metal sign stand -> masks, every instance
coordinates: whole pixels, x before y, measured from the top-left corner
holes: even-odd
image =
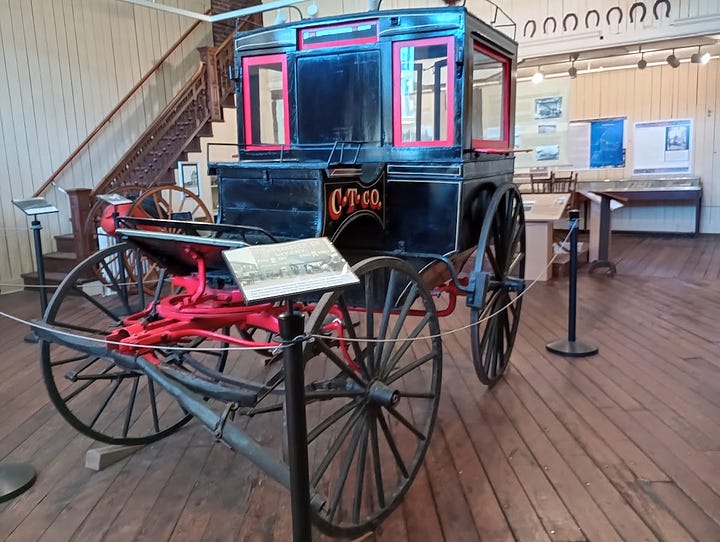
[[[304,385],[304,369],[302,343],[296,339],[302,336],[304,328],[304,318],[302,314],[294,311],[292,299],[287,299],[287,312],[279,317],[279,324],[281,336],[285,345],[283,352],[286,392],[287,414],[288,461],[290,473],[290,485],[293,537],[294,542],[311,542],[310,494]]]
[[[13,204],[21,210],[28,216],[32,216],[31,229],[33,231],[35,256],[38,279],[38,287],[40,299],[41,312],[41,316],[44,315],[47,305],[47,297],[45,289],[45,276],[41,236],[42,225],[38,219],[38,215],[46,214],[57,213],[58,209],[43,198],[38,197],[24,200],[14,200]],[[38,343],[38,338],[32,330],[23,340],[28,343]]]

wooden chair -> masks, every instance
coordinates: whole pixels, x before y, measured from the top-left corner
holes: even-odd
[[[531,189],[532,193],[553,193],[553,177],[551,173],[550,175],[542,174],[530,173]]]
[[[578,173],[571,171],[569,172],[563,172],[563,174],[556,174],[554,171],[551,176],[552,180],[551,188],[553,193],[569,193],[570,195],[569,208],[574,208]]]

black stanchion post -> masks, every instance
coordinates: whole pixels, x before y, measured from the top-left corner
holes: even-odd
[[[577,291],[577,273],[578,265],[577,242],[577,236],[579,224],[579,210],[571,210],[569,214],[570,216],[570,259],[569,282],[568,330],[568,339],[558,339],[547,344],[546,349],[551,352],[560,355],[568,357],[583,357],[593,355],[598,353],[598,348],[594,345],[590,343],[576,340],[576,313]]]
[[[310,515],[310,490],[308,462],[306,419],[304,391],[304,373],[302,343],[293,341],[303,334],[303,315],[294,311],[292,301],[288,299],[288,311],[279,317],[279,327],[282,339],[286,345],[283,354],[286,394],[287,429],[293,535],[293,542],[310,542],[312,537]]]

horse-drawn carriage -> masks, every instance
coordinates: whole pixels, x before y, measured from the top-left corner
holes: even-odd
[[[470,352],[480,381],[494,385],[508,364],[519,321],[525,249],[523,206],[511,179],[516,43],[459,7],[374,12],[292,23],[240,34],[235,39],[239,143],[210,147],[211,173],[217,176],[220,206],[217,223],[126,217],[117,217],[119,242],[91,256],[68,275],[50,302],[40,330],[43,374],[53,403],[76,430],[105,443],[149,443],[179,430],[193,415],[282,484],[289,485],[290,467],[233,425],[231,413],[256,416],[287,411],[285,367],[272,361],[281,349],[281,315],[289,308],[308,316],[302,340],[302,360],[312,521],[331,535],[355,535],[374,528],[397,505],[414,478],[427,449],[439,402],[442,356],[439,317],[452,313],[461,295],[470,309]],[[351,265],[359,283],[324,294],[296,295],[288,307],[273,301],[248,304],[221,254],[232,248],[327,236]]]

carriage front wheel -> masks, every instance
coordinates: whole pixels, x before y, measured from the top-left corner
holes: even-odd
[[[315,338],[305,349],[305,383],[309,472],[311,485],[326,504],[318,511],[313,511],[313,521],[326,535],[352,537],[373,529],[399,504],[419,469],[428,446],[439,403],[442,355],[438,320],[432,298],[411,265],[396,258],[378,257],[362,261],[352,268],[361,281],[358,285],[323,295],[305,328]]]
[[[485,273],[488,285],[481,306],[471,308],[471,340],[473,361],[478,377],[484,384],[492,386],[501,378],[509,362],[520,319],[522,299],[519,295],[523,291],[526,247],[524,211],[520,194],[514,185],[508,184],[498,188],[491,199],[485,212],[477,249],[474,272],[477,277]]]

